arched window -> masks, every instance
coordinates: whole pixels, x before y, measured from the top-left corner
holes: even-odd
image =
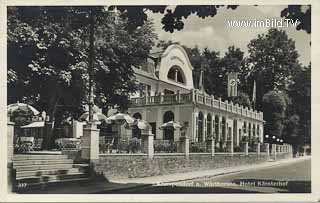
[[[257,128],[256,133],[257,131],[257,137],[261,136],[260,135],[260,128],[259,124],[257,124]]]
[[[219,116],[216,115],[215,118],[215,128],[214,126],[215,132],[215,138],[218,139],[219,137]]]
[[[245,135],[247,132],[247,124],[248,123],[244,122],[243,128],[243,132]],[[246,135],[246,136],[247,136],[248,135]]]
[[[253,136],[254,138],[256,135],[256,127],[254,123],[252,128]]]
[[[212,134],[212,117],[210,113],[207,115],[207,137],[210,137]]]
[[[224,116],[222,119],[222,140],[225,141],[226,139],[226,120]]]
[[[251,138],[251,123],[249,123],[248,128],[248,134],[250,140]]]
[[[136,119],[140,119],[141,120],[142,119],[142,115],[138,112],[137,112],[133,114],[133,117]]]
[[[164,129],[163,132],[163,136],[164,140],[173,140],[174,138],[174,130],[172,129]],[[166,111],[164,114],[163,119],[163,123],[165,123],[170,121],[174,121],[174,113],[171,111]]]
[[[198,142],[202,142],[203,140],[203,131],[204,117],[202,112],[199,112],[198,117]]]
[[[185,78],[184,74],[182,70],[179,66],[175,65],[171,67],[169,71],[167,77],[169,78],[167,79],[174,80],[176,82],[185,84]]]

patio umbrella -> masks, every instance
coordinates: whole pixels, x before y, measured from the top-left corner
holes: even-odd
[[[94,114],[93,112],[93,121],[96,122],[102,121],[107,119],[107,118],[104,114],[99,112],[95,112]],[[82,114],[79,118],[80,121],[89,121],[89,112],[86,112]]]
[[[115,122],[119,124],[123,124],[124,122],[129,124],[133,124],[135,121],[135,119],[128,114],[122,113],[117,113],[105,119],[106,122],[110,124],[110,123]]]
[[[174,129],[172,130],[181,129],[182,127],[182,125],[178,122],[172,121],[168,121],[170,122],[167,122],[163,124],[158,128],[162,130],[165,129]]]
[[[148,130],[152,129],[151,125],[146,121],[145,120],[137,119],[136,119],[132,126],[135,127],[136,127],[141,130]]]
[[[7,109],[8,115],[12,116],[11,115],[16,111],[20,111],[24,113],[34,115],[39,115],[37,114],[41,113],[32,106],[24,103],[22,103],[16,102],[18,103],[14,103],[7,106]]]

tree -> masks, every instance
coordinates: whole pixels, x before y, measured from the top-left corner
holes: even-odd
[[[300,144],[306,143],[311,144],[311,125],[310,127],[311,121],[311,63],[306,67],[305,67],[296,73],[293,84],[290,86],[289,95],[292,99],[292,113],[298,116],[300,120],[299,127],[299,132],[295,133],[302,137]],[[290,136],[291,131],[288,131],[288,136]],[[287,129],[291,129],[290,125]]]
[[[295,48],[295,42],[286,35],[285,31],[274,29],[270,29],[267,34],[263,34],[259,35],[256,39],[251,40],[248,46],[249,50],[248,62],[250,65],[250,75],[248,79],[250,81],[256,80],[257,96],[257,109],[262,110],[262,98],[264,94],[270,91],[274,90],[278,90],[287,91],[289,86],[293,80],[293,76],[299,67],[298,57],[298,53]]]
[[[264,128],[265,134],[268,134],[272,136],[281,137],[282,135],[283,130],[285,126],[284,124],[285,120],[285,113],[287,106],[287,100],[286,96],[283,92],[275,91],[271,91],[269,92],[263,96],[263,105],[264,119],[266,122]]]
[[[281,11],[281,17],[285,17],[286,19],[290,19],[294,21],[298,20],[299,21],[297,26],[296,29],[299,30],[303,30],[307,32],[309,35],[311,32],[311,5],[288,5],[288,7],[287,7]]]
[[[83,106],[89,102],[88,93],[88,53],[89,41],[88,30],[90,23],[88,19],[88,12],[95,11],[95,28],[98,32],[96,37],[95,52],[93,63],[97,84],[94,88],[97,104],[109,106],[119,102],[119,98],[124,105],[127,101],[127,94],[134,91],[136,85],[133,75],[132,66],[140,62],[148,53],[156,36],[153,32],[151,23],[146,23],[134,30],[130,30],[130,22],[123,18],[118,18],[118,23],[114,24],[115,15],[107,11],[102,7],[10,7],[8,11],[8,93],[9,102],[22,101],[35,105],[38,109],[47,111],[51,122],[55,121],[58,125],[64,114],[71,114],[76,118],[84,110]],[[47,133],[50,138],[54,124],[51,124]]]
[[[154,13],[159,13],[164,14],[161,21],[163,25],[163,29],[168,32],[173,32],[176,30],[180,30],[184,28],[183,18],[186,19],[192,14],[194,14],[203,19],[207,17],[214,17],[217,13],[219,8],[224,6],[222,5],[192,5],[188,6],[184,5],[180,5],[173,8],[167,8],[170,6],[116,6],[117,9],[121,12],[123,17],[127,18],[131,22],[132,27],[137,26],[141,26],[147,20],[147,16],[145,12],[148,10],[152,11]],[[226,9],[236,9],[238,5],[228,5]],[[110,6],[110,10],[114,10],[115,6],[111,7]]]
[[[234,97],[230,99],[233,103],[241,105],[245,107],[251,108],[252,106],[252,104],[249,96],[248,95],[248,94],[242,92],[238,92],[238,96]]]

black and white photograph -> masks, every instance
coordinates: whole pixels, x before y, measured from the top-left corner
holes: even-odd
[[[306,4],[261,5],[252,3],[247,5],[215,4],[149,4],[126,5],[109,4],[100,5],[6,5],[6,60],[5,109],[5,141],[7,180],[4,186],[8,194],[16,196],[52,194],[61,195],[67,194],[108,195],[145,195],[156,194],[167,197],[167,201],[171,201],[171,195],[204,194],[249,194],[290,194],[311,195],[313,191],[311,173],[312,139],[311,132],[311,46],[311,12],[314,5]]]

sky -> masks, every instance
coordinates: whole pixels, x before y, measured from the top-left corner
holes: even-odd
[[[148,13],[148,17],[150,17],[154,20],[155,26],[155,30],[158,35],[159,40],[169,40],[180,43],[189,47],[199,46],[201,48],[207,47],[212,50],[219,51],[221,58],[227,50],[228,47],[233,45],[244,51],[246,56],[248,55],[247,45],[252,39],[256,38],[258,34],[266,33],[269,28],[267,27],[253,28],[228,27],[227,20],[255,20],[276,19],[280,20],[280,12],[286,7],[282,5],[271,6],[267,5],[259,6],[242,5],[234,10],[223,7],[218,9],[217,15],[203,19],[193,15],[184,20],[184,28],[180,31],[175,31],[174,33],[166,32],[162,29],[161,19],[164,14],[158,14]],[[293,25],[291,25],[287,28],[279,28],[285,30],[288,36],[295,41],[296,48],[300,56],[298,59],[303,65],[308,65],[311,60],[311,47],[310,45],[311,35],[302,30],[297,31]]]

